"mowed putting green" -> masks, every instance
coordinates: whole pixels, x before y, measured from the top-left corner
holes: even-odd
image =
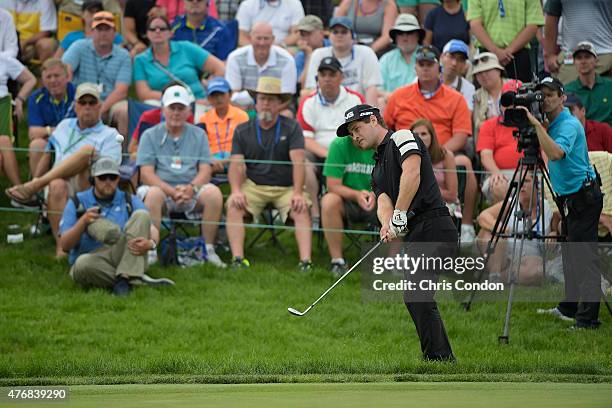
[[[405,382],[398,383],[290,384],[229,385],[144,385],[88,386],[70,386],[69,402],[52,406],[86,407],[213,407],[217,408],[230,407],[335,407],[426,407],[430,408],[443,407],[466,408],[485,407],[489,408],[518,407],[558,408],[567,407],[609,407],[612,400],[612,384],[538,383],[458,383],[440,382],[430,383]],[[38,406],[46,404],[19,403],[20,407]]]

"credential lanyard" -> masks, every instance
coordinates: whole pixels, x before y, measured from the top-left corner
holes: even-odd
[[[279,142],[280,140],[280,118],[277,118],[277,120],[275,128],[275,136],[274,141],[272,145],[267,147],[263,145],[261,135],[261,128],[259,124],[259,120],[257,118],[256,123],[256,127],[257,139],[258,143],[266,153],[270,152],[271,153]]]
[[[219,151],[221,152],[225,151],[223,149],[227,143],[227,142],[229,135],[231,119],[228,119],[227,123],[226,128],[225,136],[223,140],[223,147],[222,145],[218,127],[218,123],[215,123],[215,130]],[[259,134],[259,125],[258,127],[258,136]]]

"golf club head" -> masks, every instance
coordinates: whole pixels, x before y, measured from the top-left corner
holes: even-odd
[[[300,316],[300,317],[304,315],[304,313],[300,312],[293,308],[289,307],[288,309],[289,313],[290,313],[296,316]]]

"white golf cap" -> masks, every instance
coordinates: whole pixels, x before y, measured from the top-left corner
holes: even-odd
[[[162,106],[167,107],[171,105],[176,103],[181,104],[185,106],[189,106],[193,102],[190,94],[186,88],[177,84],[166,89],[162,97]]]

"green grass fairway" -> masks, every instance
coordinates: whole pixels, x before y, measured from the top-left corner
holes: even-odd
[[[410,407],[497,408],[536,407],[541,408],[590,407],[609,407],[612,399],[612,384],[500,383],[384,383],[360,384],[350,383],[346,384],[272,384],[250,385],[133,385],[111,386],[72,386],[68,403],[50,405],[85,408],[114,406],[124,408],[139,407],[212,407],[217,408],[236,407],[265,408],[284,407],[303,408],[317,407],[350,408],[383,406],[388,407]],[[18,403],[18,407],[32,407],[49,405],[43,404]]]

